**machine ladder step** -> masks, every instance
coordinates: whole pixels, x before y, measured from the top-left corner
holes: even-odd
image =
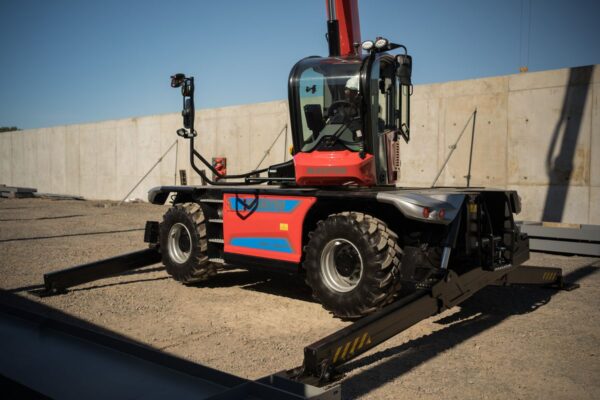
[[[488,270],[493,271],[499,271],[507,269],[512,267],[512,265],[510,264],[503,264],[505,265],[500,265],[488,268]]]
[[[223,259],[223,253],[224,243],[223,236],[223,200],[218,198],[204,198],[200,200],[207,223],[206,228],[206,233],[208,240],[207,254],[210,259]],[[214,262],[223,264],[223,261],[212,261]]]
[[[207,198],[203,199],[198,200],[202,203],[209,203],[222,204],[223,202],[223,200],[221,199],[216,199]]]
[[[216,263],[223,264],[225,263],[224,259],[220,258],[209,258],[208,261],[211,262]]]

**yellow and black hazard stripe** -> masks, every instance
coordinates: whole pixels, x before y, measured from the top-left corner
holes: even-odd
[[[545,272],[542,277],[543,280],[546,281],[554,281],[557,277],[557,273],[555,272]]]
[[[338,347],[332,360],[332,364],[334,364],[339,360],[345,361],[353,356],[355,352],[362,349],[362,348],[371,344],[371,338],[368,332],[364,332],[364,334],[358,336],[344,344],[343,344]]]

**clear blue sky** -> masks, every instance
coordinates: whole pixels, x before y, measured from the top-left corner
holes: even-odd
[[[197,83],[196,104],[203,108],[285,99],[288,71],[298,59],[310,55],[326,55],[325,0],[160,1],[0,0],[0,125],[32,128],[174,112],[180,109],[180,95],[169,87],[169,76],[176,71],[194,75]],[[531,27],[527,52],[528,0],[460,1],[359,0],[362,40],[382,36],[406,45],[413,57],[413,81],[417,84],[517,73],[520,65],[527,64],[530,71],[535,71],[600,63],[600,0],[531,0]]]

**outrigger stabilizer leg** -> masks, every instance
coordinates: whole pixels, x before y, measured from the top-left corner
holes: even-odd
[[[90,282],[154,264],[161,261],[161,256],[157,247],[151,247],[146,249],[106,259],[53,272],[44,275],[44,290],[34,293],[42,297],[66,293],[67,289],[71,287]]]
[[[161,256],[157,242],[158,240],[158,229],[159,223],[155,221],[147,221],[144,234],[144,242],[150,243],[149,248],[73,267],[45,274],[44,275],[44,289],[37,291],[33,291],[32,293],[41,297],[56,295],[66,293],[68,288],[82,284],[94,281],[161,262]]]
[[[424,319],[442,312],[461,303],[488,285],[534,285],[552,287],[559,289],[570,290],[580,286],[576,284],[568,284],[563,281],[562,269],[557,268],[512,266],[508,265],[492,271],[476,268],[460,275],[449,269],[445,277],[429,289],[419,290],[352,324],[304,348],[304,361],[302,366],[288,371],[281,371],[278,375],[316,386],[322,386],[340,378],[337,368],[412,326]]]

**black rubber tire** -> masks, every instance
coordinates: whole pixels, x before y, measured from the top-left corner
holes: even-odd
[[[206,233],[206,225],[203,213],[199,205],[195,203],[186,203],[173,206],[164,214],[163,219],[159,229],[159,236],[162,259],[168,273],[176,280],[186,284],[202,281],[207,279],[217,273],[217,269],[216,265],[208,261],[207,251],[208,243]],[[169,232],[173,226],[178,223],[183,224],[187,229],[190,235],[190,254],[186,261],[182,263],[177,262],[170,253],[168,243]]]
[[[370,215],[358,212],[346,212],[332,215],[326,219],[318,222],[317,227],[313,232],[309,233],[309,240],[304,250],[306,255],[304,265],[306,272],[306,281],[313,291],[313,297],[321,303],[323,307],[338,317],[346,319],[355,319],[371,313],[391,302],[395,293],[399,290],[398,273],[401,265],[402,251],[398,243],[398,236],[388,228],[384,222]],[[351,243],[358,251],[362,260],[362,275],[354,288],[346,292],[336,291],[324,282],[323,270],[321,266],[321,256],[327,244],[336,239],[343,239]]]

